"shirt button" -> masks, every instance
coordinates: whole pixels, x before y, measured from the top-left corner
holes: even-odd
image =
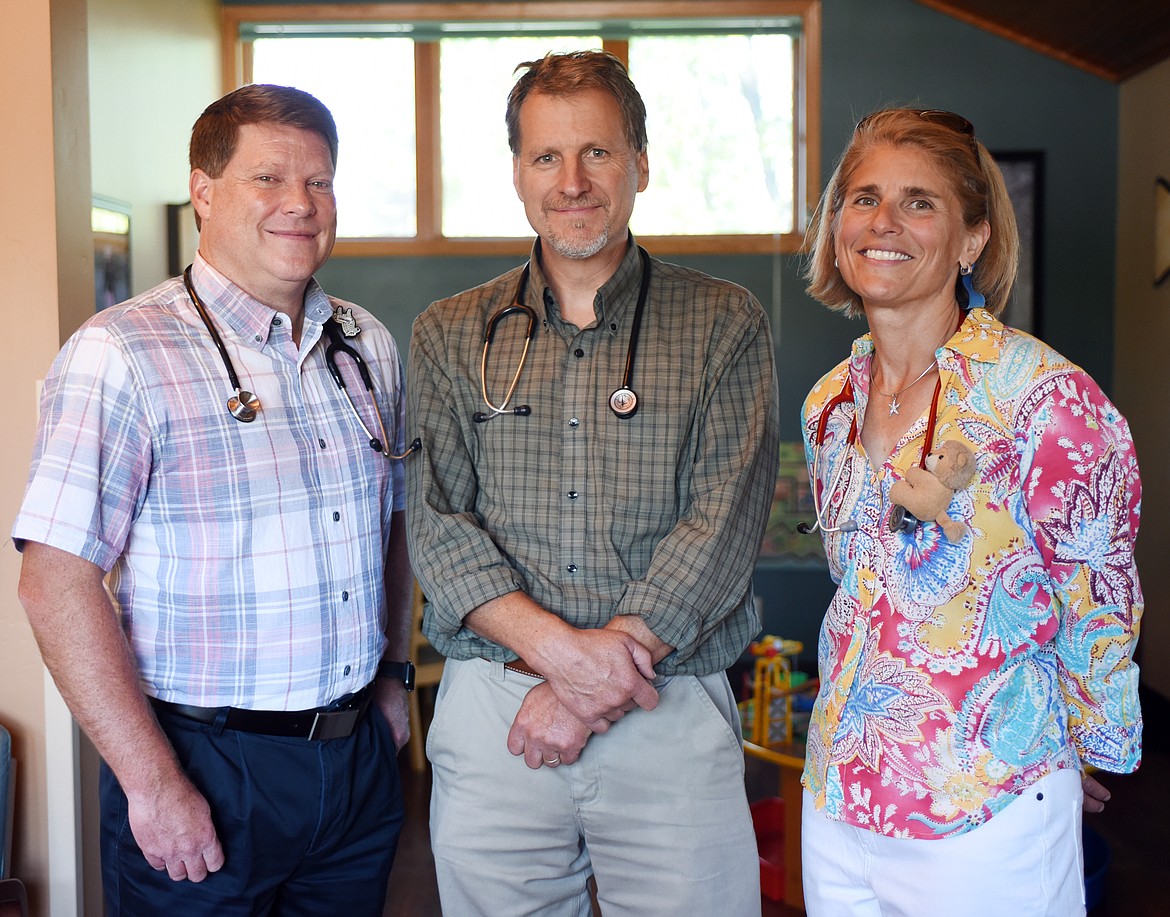
[[[343,591],[342,594],[342,600],[344,601],[348,601],[349,597],[349,595],[348,591]]]
[[[335,522],[339,522],[341,517],[340,518],[340,513],[335,511],[332,515],[333,521]]]
[[[575,574],[578,570],[578,566],[575,564],[569,564],[566,568],[567,572],[571,574]]]
[[[568,498],[571,500],[576,500],[579,496],[579,492],[575,490],[572,490],[567,493]]]
[[[281,326],[283,323],[281,317],[274,317],[272,324],[277,327]]]
[[[351,672],[351,667],[350,665],[346,665],[343,670],[343,675],[348,676]]]
[[[579,359],[585,357],[585,352],[582,348],[577,348],[574,352],[575,357]]]
[[[577,427],[580,423],[579,419],[575,417],[571,417],[568,423],[570,427]]]
[[[323,438],[319,438],[318,442],[321,449],[325,449],[326,447],[326,443],[324,439]]]
[[[263,335],[259,334],[254,335],[254,340],[257,342],[262,342],[263,340]]]

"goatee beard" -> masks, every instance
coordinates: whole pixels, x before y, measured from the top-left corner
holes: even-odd
[[[605,248],[609,240],[609,226],[605,225],[596,237],[583,239],[568,237],[555,233],[550,233],[546,241],[555,252],[563,257],[576,260],[584,260],[597,254]]]

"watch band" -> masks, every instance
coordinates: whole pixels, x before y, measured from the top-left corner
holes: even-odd
[[[389,678],[396,679],[402,682],[408,692],[413,690],[415,686],[415,667],[412,661],[399,662],[389,661],[382,661],[377,668],[376,678]]]

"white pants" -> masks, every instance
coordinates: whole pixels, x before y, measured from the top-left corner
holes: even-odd
[[[759,916],[761,908],[757,849],[744,786],[744,763],[734,699],[725,675],[673,677],[660,689],[660,703],[654,711],[633,710],[602,735],[592,735],[580,759],[572,765],[532,770],[506,750],[506,736],[524,696],[539,681],[483,660],[447,661],[426,746],[434,775],[431,808],[431,834],[443,913],[455,917],[589,917],[587,878],[595,873],[600,905],[606,917]]]
[[[808,917],[1081,917],[1085,912],[1081,833],[1082,788],[1078,771],[1065,769],[1041,779],[987,823],[962,835],[934,840],[891,838],[828,818],[816,810],[811,794],[803,793],[802,826],[803,887]]]

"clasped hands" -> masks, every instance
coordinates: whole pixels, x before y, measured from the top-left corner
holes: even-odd
[[[527,767],[536,768],[575,764],[592,733],[604,733],[635,706],[651,711],[658,704],[658,694],[652,683],[655,677],[653,655],[647,647],[620,628],[575,630],[569,638],[550,648],[541,660],[529,660],[545,677],[545,681],[530,690],[525,698],[509,732],[507,746],[512,755],[523,756]]]

